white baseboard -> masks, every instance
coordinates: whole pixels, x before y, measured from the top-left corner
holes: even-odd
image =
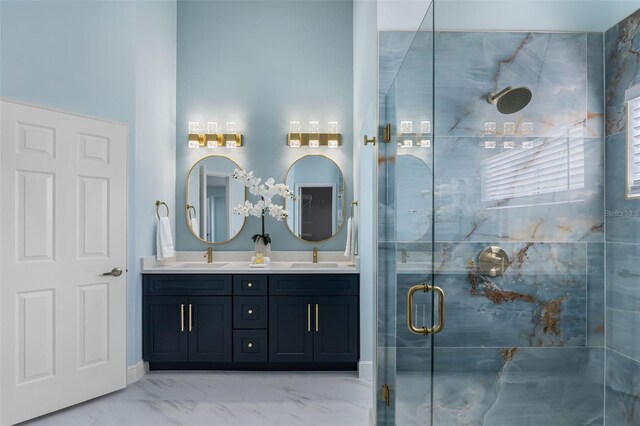
[[[134,383],[141,379],[149,370],[148,363],[141,360],[133,366],[129,366],[127,370],[127,385]]]
[[[372,361],[362,361],[358,362],[358,377],[362,379],[372,379],[373,375],[373,365]]]

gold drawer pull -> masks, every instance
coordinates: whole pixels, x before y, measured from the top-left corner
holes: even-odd
[[[253,314],[253,310],[251,309],[249,309],[248,312],[249,315]]]
[[[252,284],[251,282],[247,284],[248,289],[249,288],[252,288],[253,286],[253,282]]]
[[[248,348],[252,348],[253,347],[253,343],[249,342],[247,346]]]

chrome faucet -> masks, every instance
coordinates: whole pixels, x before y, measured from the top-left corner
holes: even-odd
[[[212,247],[208,247],[203,257],[206,257],[207,259],[207,263],[212,263],[213,261],[213,252]]]
[[[314,247],[313,250],[312,259],[313,263],[318,263],[318,251],[317,247]]]
[[[402,249],[401,252],[401,263],[407,263],[407,260],[409,256],[409,254],[406,249]]]

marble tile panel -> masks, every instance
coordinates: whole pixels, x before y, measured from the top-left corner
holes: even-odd
[[[503,152],[498,138],[498,149],[485,149],[483,138],[440,138],[435,144],[435,225],[434,229],[436,241],[484,241],[505,242],[521,241],[552,242],[604,241],[603,201],[604,197],[604,149],[602,138],[584,139],[584,184],[570,189],[536,195],[524,195],[497,201],[483,200],[482,191],[485,186],[482,169],[483,162]],[[546,139],[544,144],[536,148],[542,156],[550,147]]]
[[[625,112],[625,91],[636,84],[640,83],[640,74],[637,70],[640,66],[640,58],[637,53],[640,47],[640,9],[616,25],[606,33],[605,59],[606,105],[606,136],[613,135],[625,131],[626,127]]]
[[[640,244],[629,244],[607,243],[606,248],[606,273],[607,291],[606,300],[607,308],[606,312],[607,316],[607,346],[622,354],[640,362]]]
[[[379,73],[378,78],[379,82],[378,86],[380,91],[386,94],[395,79],[397,73],[401,66],[415,36],[416,33],[412,31],[380,31],[378,36],[379,48]]]
[[[433,397],[434,425],[505,426],[524,425],[530,426],[603,425],[603,349],[571,348],[436,348],[434,355]],[[403,425],[422,425],[431,408],[430,378],[416,372],[400,372],[397,379],[398,404],[396,422]]]
[[[490,121],[498,123],[498,135],[501,135],[501,125],[507,121],[516,123],[517,133],[521,133],[521,122],[534,122],[534,135],[539,136],[555,135],[585,122],[587,80],[586,33],[530,33],[496,32],[492,33],[439,33],[436,38],[436,58],[438,58],[435,78],[436,108],[436,135],[457,136],[481,136],[484,132],[484,123]],[[530,104],[522,111],[506,116],[499,113],[495,107],[487,102],[487,94],[509,87],[527,86],[533,91],[533,98]],[[459,67],[459,57],[465,57],[465,67]]]
[[[487,243],[437,243],[434,269],[436,273],[433,282],[444,290],[446,299],[445,332],[435,336],[437,345],[449,347],[507,347],[586,346],[587,276],[587,244],[505,243],[500,245],[508,254],[511,263],[503,276],[490,278],[480,274],[477,268],[477,256],[486,247]],[[424,274],[402,274],[398,274],[397,320],[397,346],[402,347],[425,347],[430,343],[424,337],[410,333],[406,326],[406,295],[410,286],[424,281],[431,282],[431,277]],[[434,301],[431,293],[417,294],[414,298],[414,321],[419,325],[431,323],[431,305]]]
[[[605,412],[606,424],[611,426],[618,425],[630,426],[640,424],[640,363],[616,352],[611,350],[607,350],[606,363],[606,381]]]

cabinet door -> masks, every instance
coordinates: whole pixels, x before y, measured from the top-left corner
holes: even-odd
[[[187,312],[188,319],[187,324],[189,339],[189,348],[188,361],[193,362],[232,362],[232,325],[231,296],[194,296],[189,298]]]
[[[313,307],[313,297],[285,296],[271,296],[269,302],[269,362],[311,362],[313,358],[313,332],[314,328]]]
[[[144,296],[144,314],[143,335],[144,359],[149,362],[178,362],[187,361],[187,346],[188,337],[186,312],[187,308],[187,297],[181,296]]]
[[[314,362],[358,362],[358,296],[316,296],[314,300],[314,314],[318,320],[314,335]]]

